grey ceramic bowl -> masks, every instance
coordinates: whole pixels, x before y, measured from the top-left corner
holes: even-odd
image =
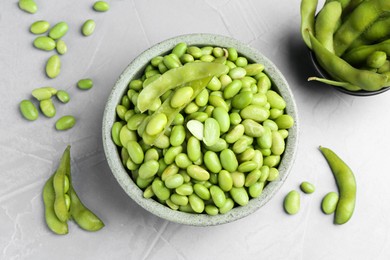
[[[293,95],[286,80],[276,66],[258,51],[239,41],[225,36],[206,34],[193,34],[189,35],[184,35],[166,40],[146,50],[131,62],[121,75],[113,88],[106,105],[103,118],[103,127],[102,132],[104,149],[107,161],[114,176],[124,191],[137,203],[146,210],[160,217],[173,222],[190,225],[199,226],[209,226],[227,223],[234,221],[249,215],[257,210],[267,203],[277,192],[285,181],[293,164],[298,142],[298,119],[297,110]],[[251,199],[247,206],[234,208],[228,213],[215,216],[211,216],[204,214],[191,214],[173,210],[152,199],[145,199],[140,188],[138,188],[122,164],[118,149],[111,139],[111,128],[116,119],[116,105],[120,103],[122,96],[126,93],[129,81],[140,76],[146,65],[153,57],[167,53],[179,42],[185,42],[189,45],[203,46],[207,45],[225,47],[233,47],[237,49],[240,54],[248,58],[249,61],[260,63],[265,65],[265,71],[273,82],[275,88],[283,97],[286,101],[287,105],[286,109],[288,114],[292,116],[295,120],[295,124],[289,131],[289,136],[286,143],[286,149],[279,166],[280,178],[266,185],[261,196],[255,199]]]

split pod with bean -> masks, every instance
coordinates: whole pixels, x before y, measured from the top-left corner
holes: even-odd
[[[63,235],[68,233],[68,221],[71,219],[75,221],[82,229],[89,231],[97,231],[104,227],[104,223],[90,210],[81,202],[73,187],[71,175],[71,167],[70,146],[67,146],[61,158],[59,166],[46,182],[44,186],[42,194],[45,208],[45,217],[46,223],[50,230],[56,234]]]

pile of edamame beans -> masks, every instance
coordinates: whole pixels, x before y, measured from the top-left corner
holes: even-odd
[[[327,79],[315,77],[310,77],[309,80],[316,80],[331,85],[337,86],[353,92],[362,91],[377,91],[390,86],[390,62],[388,57],[390,53],[390,1],[386,0],[372,0],[368,1],[358,0],[327,0],[316,16],[317,0],[301,0],[301,31],[303,39],[306,44],[314,53],[319,64],[329,75],[333,79]]]
[[[130,80],[127,91],[116,108],[117,120],[112,127],[112,140],[118,147],[122,163],[143,193],[145,199],[154,199],[172,209],[192,213],[203,213],[211,215],[225,214],[235,207],[247,205],[250,199],[259,197],[267,183],[278,180],[279,175],[278,166],[284,153],[288,131],[294,124],[294,119],[286,113],[286,102],[275,89],[262,64],[253,63],[245,57],[239,54],[235,48],[225,48],[217,46],[195,46],[180,42],[169,53],[153,58],[146,67],[142,77]]]
[[[49,52],[55,50],[56,54],[51,55],[47,61],[45,66],[45,70],[47,77],[53,79],[59,76],[61,69],[61,60],[59,55],[63,55],[67,53],[68,49],[67,45],[62,38],[68,33],[69,27],[67,23],[63,21],[56,23],[53,27],[47,20],[39,20],[32,23],[29,29],[32,34],[38,35],[33,42],[33,46],[40,50]],[[64,90],[58,90],[52,87],[41,87],[33,90],[32,95],[37,102],[38,100],[40,110],[44,116],[51,118],[56,115],[56,109],[52,99],[54,95],[62,103],[67,103],[71,100],[68,92]],[[39,113],[33,101],[25,99],[20,102],[19,106],[22,116],[29,121],[34,121],[39,118]],[[71,115],[66,115],[57,119],[55,123],[55,128],[62,131],[70,129],[75,125],[76,121],[75,117]],[[38,6],[34,0],[19,0],[18,3],[19,8],[27,13],[34,14],[38,11]],[[81,27],[81,33],[85,36],[89,36],[93,34],[96,25],[94,20],[88,18]],[[109,4],[104,1],[95,1],[92,7],[96,12],[105,12],[109,10]],[[90,78],[82,79],[77,82],[77,87],[82,90],[87,90],[93,87],[93,82]],[[42,35],[46,33],[48,35]]]

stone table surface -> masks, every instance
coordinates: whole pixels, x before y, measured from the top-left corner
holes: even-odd
[[[34,15],[23,12],[17,7],[17,0],[2,0],[0,4],[0,102],[1,106],[0,129],[0,259],[306,259],[390,259],[390,173],[389,147],[390,141],[390,91],[373,97],[358,97],[344,94],[328,86],[307,81],[307,77],[315,75],[307,50],[300,36],[299,0],[284,1],[264,0],[194,0],[190,1],[170,0],[108,0],[112,8],[107,13],[98,13],[90,9],[94,1],[50,1],[36,0],[40,10]],[[178,35],[192,33],[214,33],[233,37],[259,50],[275,64],[285,76],[295,97],[299,112],[300,124],[300,140],[295,163],[286,182],[272,200],[250,216],[228,224],[204,228],[175,224],[150,214],[130,199],[120,187],[109,169],[103,150],[101,126],[105,103],[116,80],[127,65],[141,52],[159,42]],[[76,189],[82,199],[106,224],[100,232],[89,233],[70,223],[68,236],[58,236],[49,231],[45,224],[42,191],[44,183],[56,168],[61,155],[67,144],[72,145],[72,167]],[[332,216],[323,214],[320,209],[321,200],[327,192],[337,190],[333,175],[318,149],[319,145],[330,147],[340,155],[354,170],[358,187],[356,209],[350,221],[344,225],[334,225]],[[42,18],[53,24],[66,20],[70,28],[64,39],[70,50],[61,57],[62,67],[60,75],[54,79],[46,78],[43,65],[52,53],[35,49],[32,44],[35,36],[29,32],[30,24]],[[31,90],[43,86],[51,86],[69,91],[72,99],[67,105],[56,102],[57,116],[50,119],[41,115],[38,120],[30,123],[21,117],[18,106],[21,99],[31,99]],[[291,189],[298,189],[302,181],[312,182],[318,190],[312,195],[301,194],[301,211],[293,216],[285,214],[282,207],[284,197]],[[77,125],[66,133],[54,130],[55,119],[64,114],[76,115]],[[89,37],[82,36],[79,29],[86,19],[96,20],[96,31]],[[75,87],[80,78],[93,78],[95,85],[90,91],[82,91]]]

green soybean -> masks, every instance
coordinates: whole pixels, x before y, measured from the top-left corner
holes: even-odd
[[[218,157],[217,153],[216,153],[212,151],[207,151],[204,155],[204,160],[203,158],[204,163],[208,170],[214,173],[217,173],[221,171],[222,169],[222,167]]]
[[[42,34],[46,32],[47,32],[50,27],[50,23],[44,20],[39,20],[30,25],[30,32],[34,34]]]
[[[140,144],[136,141],[131,140],[127,142],[127,148],[130,157],[134,163],[138,164],[142,163],[142,162],[144,158],[144,154]]]
[[[269,118],[270,113],[269,110],[261,106],[253,105],[249,105],[240,111],[240,116],[244,119],[251,119],[257,122],[262,122]]]
[[[35,48],[42,50],[49,51],[54,50],[56,46],[56,42],[51,38],[47,36],[39,36],[34,40],[33,44]]]
[[[42,195],[44,203],[45,209],[45,219],[46,223],[50,230],[57,234],[62,235],[67,234],[68,232],[68,226],[67,222],[62,222],[64,221],[59,220],[55,213],[54,208],[55,193],[53,185],[53,174],[46,182],[43,189]]]
[[[146,127],[146,133],[153,136],[154,135],[156,135],[162,132],[164,129],[166,125],[168,120],[166,115],[164,113],[160,113],[156,115],[149,121],[149,122]]]
[[[109,4],[105,1],[96,1],[93,5],[93,9],[96,11],[101,12],[105,12],[109,10],[110,8]]]
[[[45,87],[40,87],[42,88],[37,88],[32,91],[32,96],[39,101],[47,99],[50,99],[52,97],[53,93],[50,89],[51,88]]]
[[[204,210],[205,205],[203,200],[198,196],[194,193],[190,195],[189,196],[189,203],[191,207],[194,211],[194,212],[198,213],[202,213]]]
[[[57,52],[62,55],[66,53],[68,49],[66,44],[63,40],[59,39],[59,41],[58,39],[56,43],[56,47],[55,47]]]
[[[77,83],[77,87],[80,89],[84,90],[88,90],[92,88],[93,87],[93,83],[92,79],[88,78],[84,78],[86,79],[80,79]]]
[[[188,139],[187,146],[187,153],[190,160],[194,162],[198,160],[201,156],[201,148],[199,140],[196,137],[192,136]]]
[[[300,208],[300,195],[297,191],[293,190],[292,190],[285,196],[284,203],[284,208],[287,213],[291,215],[297,214]]]
[[[159,200],[164,201],[168,199],[169,199],[170,195],[170,190],[164,185],[163,181],[158,178],[156,178],[152,183],[152,189],[154,193]]]
[[[64,103],[68,103],[70,101],[70,97],[68,92],[64,90],[59,90],[56,94],[57,99],[61,102]]]
[[[38,7],[35,1],[33,0],[19,0],[18,3],[19,8],[24,11],[32,14],[36,13],[38,9]]]
[[[231,195],[233,200],[238,204],[241,206],[243,206],[247,205],[249,201],[249,197],[247,192],[245,188],[244,187],[236,188],[238,187],[233,187],[230,191],[230,195]]]
[[[323,212],[326,214],[330,214],[334,213],[337,207],[337,204],[339,200],[339,196],[338,193],[334,192],[328,192],[324,197],[321,203],[321,207]]]
[[[176,187],[175,192],[179,195],[186,196],[190,195],[194,192],[192,184],[186,183],[183,184],[177,188]]]
[[[220,161],[223,168],[229,172],[233,172],[237,170],[238,166],[238,162],[236,157],[234,153],[231,149],[224,149],[220,154]]]
[[[261,195],[264,188],[265,183],[263,182],[256,182],[249,186],[248,190],[249,194],[252,198],[256,198],[260,196]]]
[[[195,194],[197,194],[201,199],[206,201],[210,199],[211,197],[209,189],[207,188],[203,185],[199,183],[197,183],[193,186]]]
[[[231,175],[228,171],[224,170],[221,170],[218,174],[218,184],[221,189],[226,192],[230,191],[233,186],[233,180]]]
[[[210,146],[214,145],[219,139],[220,133],[220,127],[218,121],[213,118],[207,118],[205,122],[204,126],[203,143],[204,141],[205,145]]]
[[[45,116],[50,118],[55,116],[56,114],[56,110],[54,105],[51,99],[40,100],[40,109]]]
[[[48,60],[45,67],[46,73],[49,78],[55,78],[59,75],[61,68],[61,61],[58,55],[52,55]]]
[[[209,172],[200,166],[196,165],[189,165],[191,166],[187,167],[187,172],[190,177],[196,180],[201,181],[205,181],[209,179],[210,177],[210,176]]]
[[[215,185],[214,185],[210,187],[210,192],[211,198],[214,204],[219,208],[220,208],[224,205],[226,201],[226,197],[224,191],[219,187]]]
[[[170,198],[171,201],[177,205],[182,206],[184,206],[188,204],[188,197],[183,195],[178,195],[180,194],[173,193]]]
[[[22,100],[19,105],[19,108],[23,117],[28,120],[31,121],[33,121],[37,119],[39,114],[38,115],[38,111],[34,104],[29,100]]]
[[[81,31],[84,36],[88,36],[92,35],[95,29],[96,25],[95,21],[91,19],[89,19],[85,21],[82,26]]]
[[[55,126],[56,129],[61,131],[71,129],[76,123],[76,119],[71,115],[66,115],[61,117],[56,121]]]
[[[174,189],[179,187],[180,186],[184,183],[184,179],[182,175],[178,174],[174,174],[166,178],[166,180],[164,182],[166,187],[170,189]]]
[[[68,32],[69,28],[68,24],[65,22],[60,22],[56,24],[49,30],[49,37],[55,40],[62,38],[67,32]]]
[[[205,211],[208,215],[213,216],[217,215],[219,213],[219,209],[215,206],[211,204],[209,204],[205,206]]]
[[[170,105],[174,108],[178,108],[189,103],[193,94],[194,90],[190,87],[182,87],[177,90],[174,93],[171,99]]]
[[[309,194],[313,193],[315,191],[315,187],[312,183],[308,182],[305,181],[300,184],[300,188],[304,193]]]
[[[149,160],[147,161],[141,165],[138,171],[139,176],[144,179],[147,179],[152,177],[155,176],[158,171],[159,165],[159,163],[155,160]]]

